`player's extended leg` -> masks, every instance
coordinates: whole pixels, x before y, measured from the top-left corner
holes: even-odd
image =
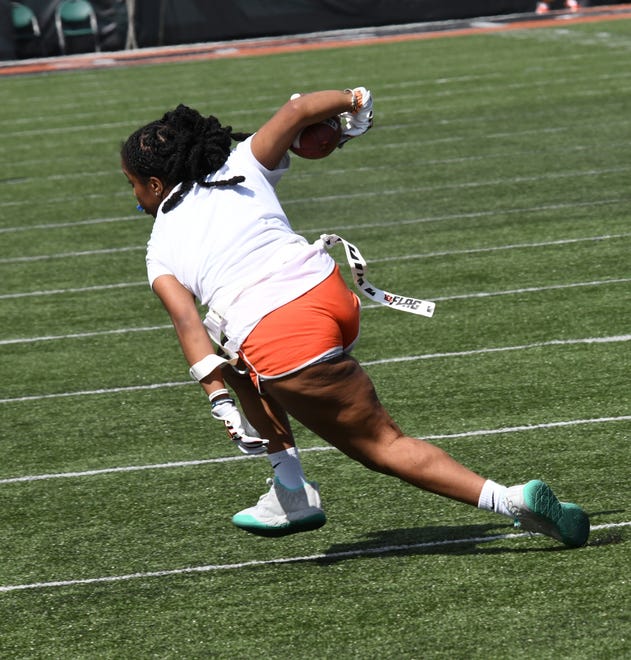
[[[379,401],[369,377],[352,357],[344,356],[335,361],[311,366],[291,376],[276,380],[265,381],[264,389],[302,424],[349,456],[374,470],[395,476],[420,488],[471,504],[476,505],[486,479],[476,474],[458,462],[441,449],[427,442],[404,435]]]
[[[311,366],[290,377],[265,382],[266,389],[296,419],[348,455],[374,470],[395,476],[425,490],[510,516],[521,529],[548,535],[571,547],[578,547],[586,543],[590,532],[589,516],[576,504],[560,502],[550,487],[538,480],[507,488],[484,478],[465,467],[439,448],[427,442],[405,436],[380,403],[370,379],[356,361],[348,355],[335,361]]]

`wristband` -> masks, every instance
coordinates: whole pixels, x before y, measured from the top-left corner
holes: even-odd
[[[191,366],[189,370],[190,375],[193,380],[200,381],[207,376],[218,367],[223,366],[229,362],[225,359],[215,354],[210,354]]]
[[[355,114],[358,111],[359,107],[359,103],[356,95],[355,94],[354,90],[350,88],[346,88],[343,92],[349,92],[351,95],[351,108],[350,110],[351,114]]]
[[[234,400],[231,398],[222,399],[216,400],[211,403],[211,414],[215,415],[215,410],[224,404],[228,404],[231,408],[231,412],[233,408],[237,413]],[[216,419],[223,419],[221,411]],[[227,414],[225,410],[223,414]]]
[[[229,398],[229,392],[226,388],[222,388],[211,393],[208,397],[209,400],[212,406],[218,403],[219,402],[215,401],[219,396],[223,396],[228,395],[228,399]]]

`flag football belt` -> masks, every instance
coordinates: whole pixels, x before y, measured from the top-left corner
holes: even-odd
[[[366,276],[367,264],[357,247],[335,234],[322,234],[319,240],[328,250],[338,243],[343,244],[355,284],[362,293],[372,300],[380,304],[395,309],[432,318],[436,303],[400,295],[381,290],[367,281]]]
[[[343,244],[355,284],[362,293],[373,301],[390,308],[432,318],[436,303],[424,300],[396,294],[381,290],[367,281],[366,276],[367,264],[357,247],[335,234],[322,234],[318,242],[328,250],[338,243]],[[190,375],[195,380],[200,381],[218,367],[228,364],[234,365],[237,360],[236,356],[226,358],[212,353],[190,367]]]

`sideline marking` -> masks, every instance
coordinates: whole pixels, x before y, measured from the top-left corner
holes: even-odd
[[[21,590],[36,589],[120,582],[135,579],[141,579],[230,570],[245,568],[323,561],[327,561],[364,556],[375,556],[397,552],[475,543],[487,543],[500,540],[509,540],[541,535],[528,532],[444,540],[377,547],[293,557],[288,557],[266,560],[253,560],[229,564],[213,564],[157,571],[142,572],[112,576],[54,581],[0,586],[0,592],[9,592]],[[609,523],[591,526],[591,531],[631,526],[631,521],[624,521],[619,523]]]
[[[193,467],[203,465],[229,463],[263,458],[263,455],[237,455],[234,456],[143,465],[96,469],[92,470],[11,477],[0,479],[0,485],[13,483],[30,482],[54,479],[96,476],[105,474],[122,473],[159,469],[167,469],[183,467]],[[631,421],[631,415],[561,421],[484,430],[477,430],[450,434],[430,435],[419,438],[429,441],[510,433],[589,424],[599,424],[622,421]],[[313,452],[338,451],[334,446],[327,445],[300,449],[301,453]]]

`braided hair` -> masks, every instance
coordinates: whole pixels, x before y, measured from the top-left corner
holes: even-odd
[[[195,110],[180,103],[176,109],[165,113],[161,119],[152,122],[134,132],[121,146],[121,156],[125,167],[132,173],[142,179],[148,179],[152,176],[159,178],[168,188],[180,183],[180,188],[167,199],[162,210],[166,214],[178,205],[195,184],[203,187],[232,186],[244,181],[246,177],[236,176],[226,180],[207,182],[206,177],[224,165],[230,153],[232,140],[241,141],[250,136],[246,133],[233,133],[231,126],[222,126],[214,116],[205,117]]]

